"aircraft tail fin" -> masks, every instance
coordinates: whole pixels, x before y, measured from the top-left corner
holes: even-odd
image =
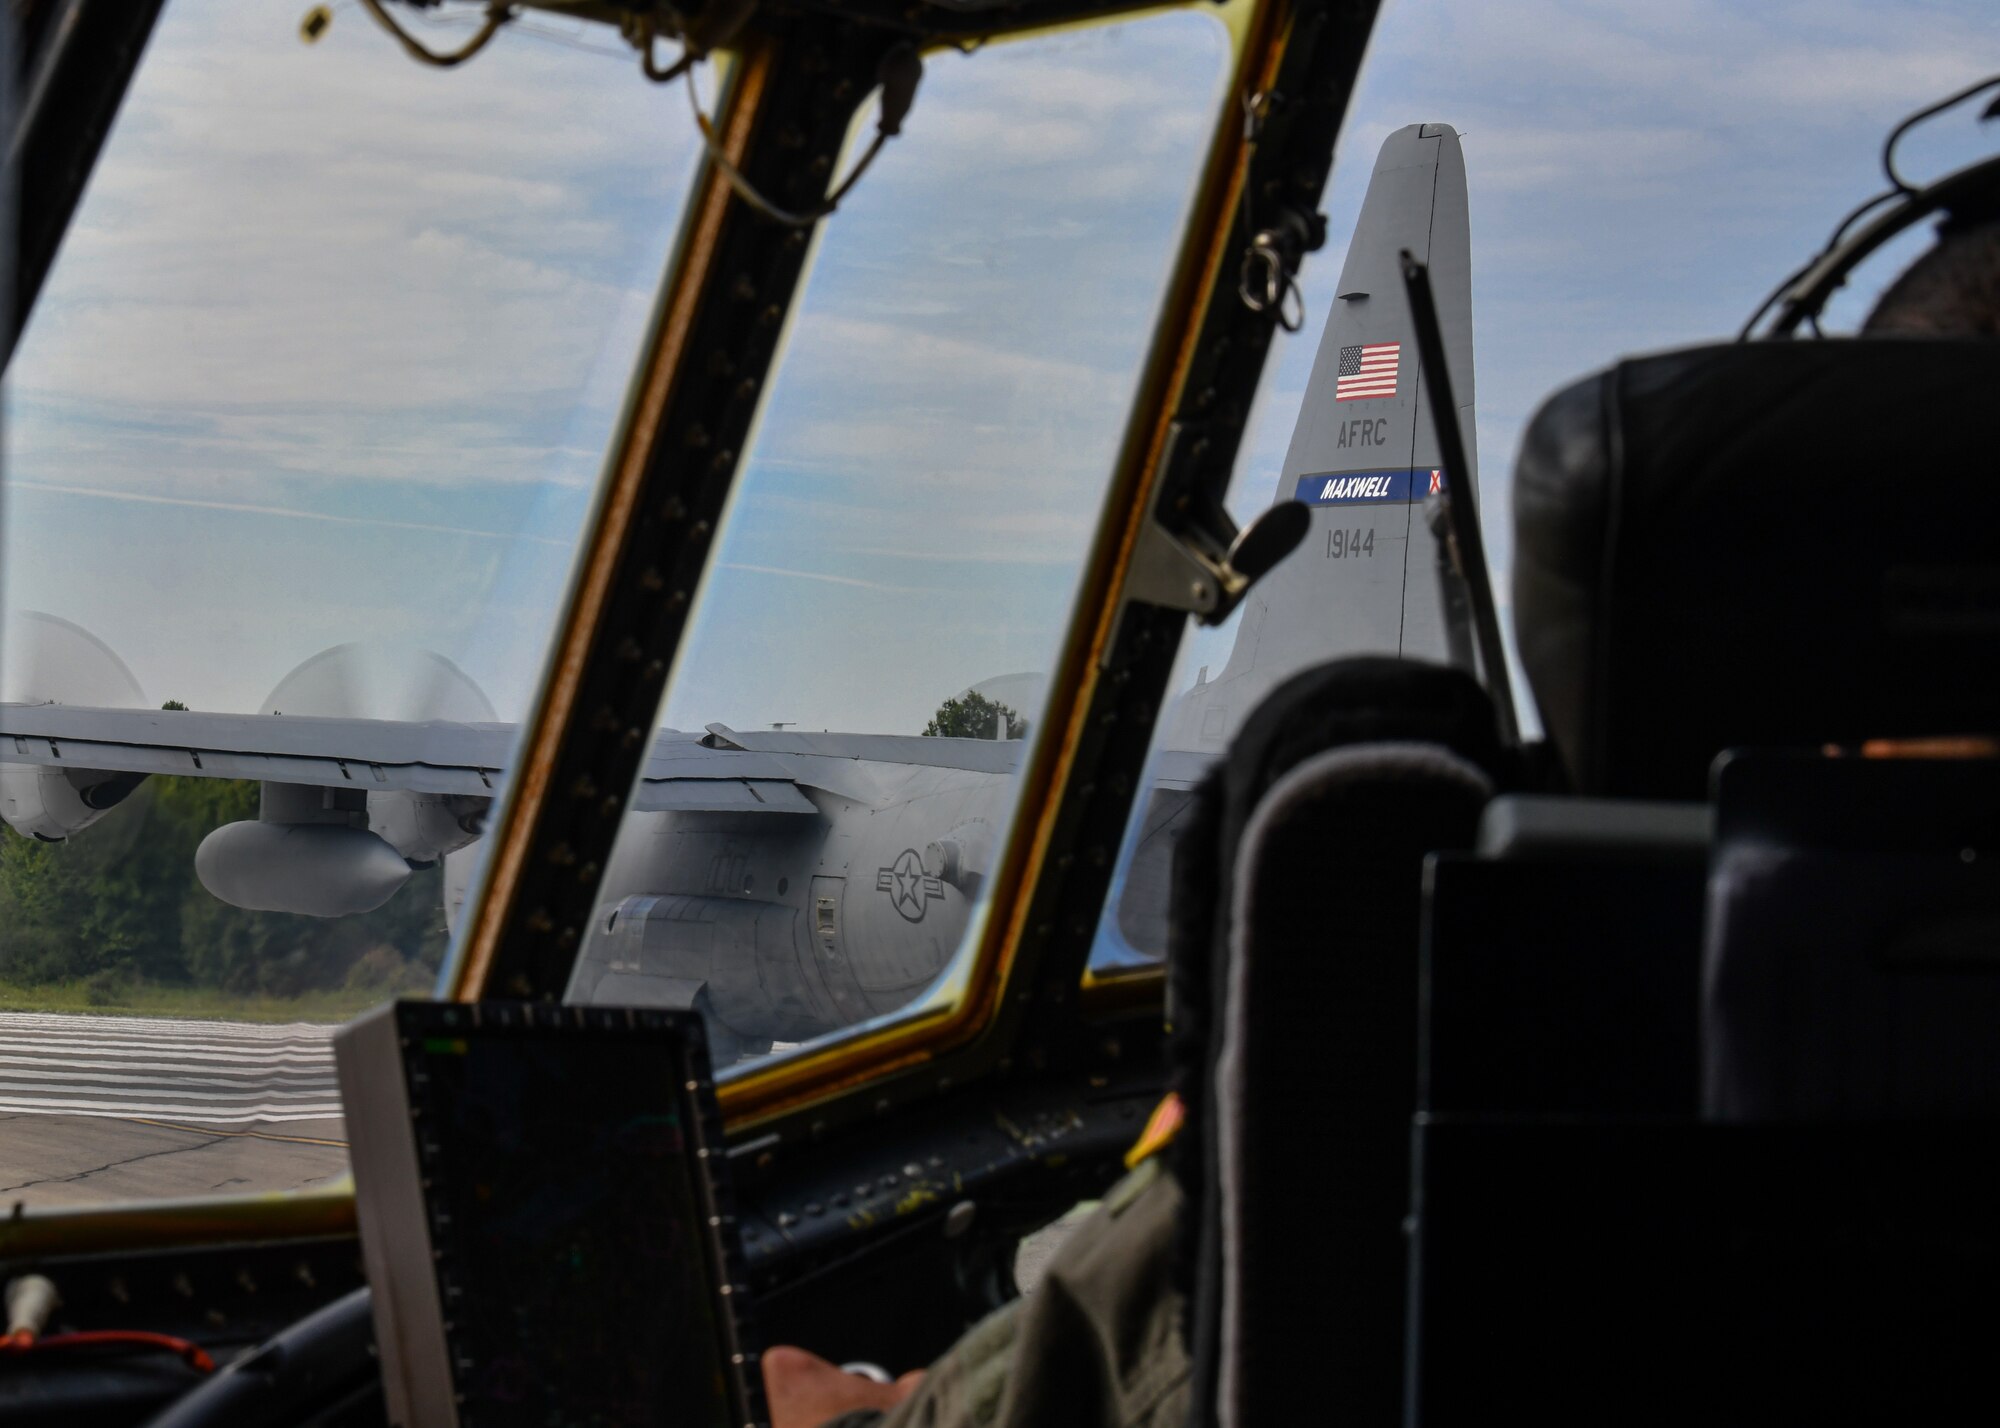
[[[1297,550],[1261,581],[1246,599],[1235,645],[1221,674],[1184,693],[1171,711],[1166,748],[1218,752],[1264,694],[1286,677],[1311,664],[1346,654],[1397,654],[1474,665],[1462,587],[1444,575],[1440,503],[1426,497],[1459,486],[1461,473],[1444,471],[1399,262],[1405,249],[1428,267],[1469,465],[1477,466],[1470,421],[1474,398],[1469,223],[1465,171],[1458,134],[1446,124],[1410,125],[1391,134],[1380,148],[1274,496],[1311,506],[1312,528]],[[1476,488],[1476,469],[1462,473],[1466,492]]]

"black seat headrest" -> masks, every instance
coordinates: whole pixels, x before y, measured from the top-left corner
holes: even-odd
[[[1175,853],[1171,951],[1173,1045],[1187,1118],[1175,1152],[1186,1198],[1180,1279],[1188,1289],[1194,1425],[1274,1420],[1305,1393],[1333,1419],[1394,1420],[1402,1394],[1410,1119],[1415,1110],[1419,924],[1426,853],[1470,847],[1483,805],[1508,769],[1490,696],[1466,671],[1391,657],[1359,656],[1312,667],[1289,678],[1252,711],[1200,788]],[[1283,1210],[1303,1195],[1313,1203],[1314,1233],[1301,1239]],[[1311,1105],[1311,1154],[1301,1154],[1298,1106]],[[1304,1305],[1300,1284],[1337,1286]]]
[[[1579,791],[1623,796],[1702,798],[1713,756],[1731,746],[1809,746],[1874,738],[2000,732],[2000,342],[1866,339],[1732,344],[1627,360],[1549,398],[1528,426],[1515,478],[1515,615],[1521,654],[1547,730]]]

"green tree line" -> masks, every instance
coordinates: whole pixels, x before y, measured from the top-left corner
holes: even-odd
[[[1030,723],[1010,707],[969,689],[961,696],[944,700],[923,731],[924,736],[995,739],[1004,717],[1007,739],[1021,739],[1026,737]]]
[[[97,823],[63,843],[44,843],[6,829],[0,836],[0,980],[22,986],[83,980],[95,986],[130,982],[209,989],[234,995],[285,997],[338,989],[390,992],[429,986],[446,944],[439,869],[420,870],[383,907],[370,914],[336,919],[248,911],[220,902],[203,888],[194,874],[194,851],[207,832],[228,822],[256,818],[259,789],[255,782],[155,776]]]

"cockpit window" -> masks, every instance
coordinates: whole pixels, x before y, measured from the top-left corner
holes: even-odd
[[[0,812],[0,1186],[34,1206],[312,1186],[338,1176],[346,1160],[327,1040],[334,1022],[391,994],[429,991],[540,663],[580,524],[643,337],[697,151],[682,96],[645,83],[613,34],[545,15],[520,20],[471,64],[447,74],[413,65],[357,10],[341,8],[317,45],[301,44],[294,12],[244,0],[173,0],[158,26],[8,374]]]
[[[701,1009],[722,1057],[748,1060],[870,1021],[951,1005],[1015,806],[1018,770],[1045,723],[1045,676],[1061,639],[1218,108],[1231,46],[1212,15],[1180,11],[932,57],[904,132],[828,222],[669,692],[644,798],[627,818],[570,992],[577,1000],[667,1002]]]
[[[1975,2],[1927,7],[1922,24],[1887,27],[1836,11],[1804,17],[1741,7],[1648,13],[1570,2],[1461,8],[1433,0],[1403,0],[1382,12],[1342,134],[1325,204],[1328,244],[1303,266],[1304,328],[1274,345],[1228,499],[1239,523],[1298,491],[1288,459],[1297,432],[1317,422],[1335,434],[1315,471],[1369,481],[1390,463],[1371,445],[1338,445],[1341,432],[1365,444],[1379,413],[1362,383],[1412,361],[1388,335],[1403,311],[1400,291],[1364,293],[1360,302],[1397,305],[1380,341],[1365,331],[1331,342],[1329,375],[1348,379],[1306,402],[1324,333],[1358,305],[1341,276],[1382,146],[1407,125],[1447,125],[1459,134],[1469,203],[1472,335],[1477,387],[1453,374],[1476,467],[1486,547],[1503,627],[1510,639],[1511,472],[1522,429],[1546,395],[1627,353],[1734,337],[1767,293],[1821,248],[1841,216],[1882,188],[1882,139],[1902,117],[1991,72],[1989,17]],[[1256,593],[1219,629],[1191,628],[1156,731],[1146,792],[1138,799],[1091,959],[1093,977],[1154,968],[1163,950],[1170,857],[1192,784],[1249,712],[1211,695],[1218,681],[1252,668],[1260,690],[1313,663],[1355,653],[1445,658],[1445,650],[1408,644],[1402,622],[1382,622],[1362,636],[1340,608],[1301,611],[1301,637],[1276,654]],[[1338,487],[1289,565],[1372,569],[1404,547],[1374,540],[1365,510]],[[1898,163],[1921,182],[1993,152],[1976,105],[1910,134]],[[1932,240],[1927,223],[1874,257],[1830,305],[1825,330],[1851,333],[1895,274]],[[1533,735],[1535,708],[1516,666],[1511,677],[1522,724]],[[1406,459],[1399,464],[1412,482],[1430,473]],[[1398,571],[1414,592],[1429,573]],[[1267,578],[1266,594],[1282,587],[1284,566]]]

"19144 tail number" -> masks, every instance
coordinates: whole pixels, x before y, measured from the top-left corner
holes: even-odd
[[[1330,559],[1340,559],[1356,557],[1372,557],[1374,551],[1375,533],[1372,528],[1365,531],[1357,528],[1349,530],[1333,529],[1326,533],[1326,556]]]

